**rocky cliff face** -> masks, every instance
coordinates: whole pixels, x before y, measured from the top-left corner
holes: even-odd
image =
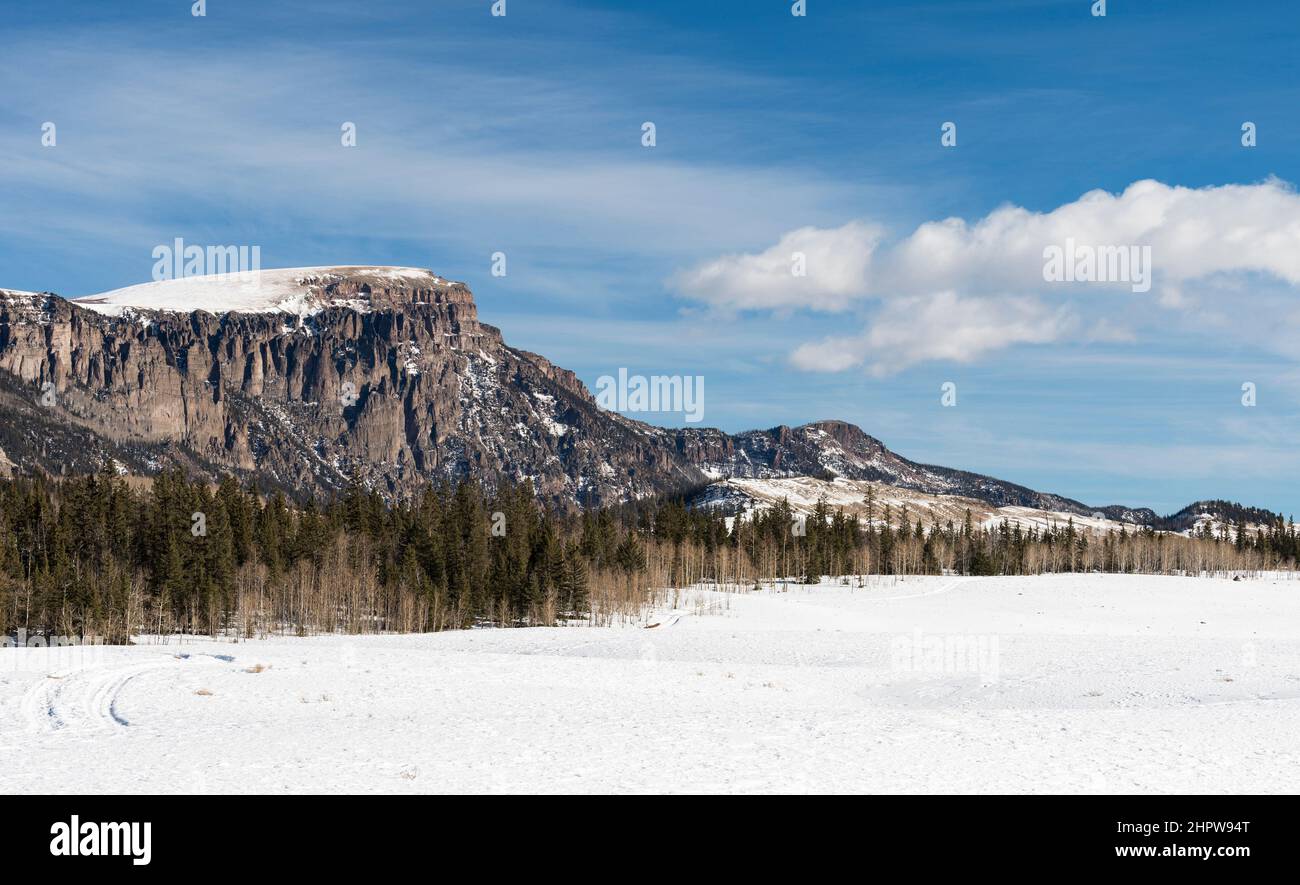
[[[602,410],[576,376],[540,356],[507,346],[498,329],[480,322],[470,290],[422,269],[340,267],[265,271],[256,280],[193,278],[148,284],[71,302],[55,295],[0,290],[0,473],[42,470],[56,475],[100,470],[149,475],[172,463],[213,476],[229,473],[301,495],[339,489],[355,479],[392,497],[411,494],[427,481],[471,476],[488,483],[530,480],[545,498],[566,505],[608,504],[698,486],[719,477],[763,478],[831,474],[938,494],[959,494],[993,503],[1091,514],[1084,504],[979,475],[910,462],[851,424],[835,421],[730,435],[711,428],[663,429]]]
[[[409,494],[428,480],[473,475],[489,481],[530,479],[544,496],[572,503],[608,503],[698,483],[704,476],[675,452],[669,435],[600,410],[575,376],[542,358],[507,346],[496,328],[480,323],[469,289],[424,272],[396,277],[372,270],[322,268],[296,278],[301,297],[229,311],[134,308],[115,293],[75,302],[52,295],[8,292],[0,296],[0,371],[11,376],[0,388],[0,404],[11,430],[0,439],[7,458],[20,468],[64,472],[70,463],[81,469],[96,461],[124,472],[149,473],[172,461],[215,474],[230,471],[295,491],[327,491],[357,479],[392,495]],[[230,299],[214,288],[206,293],[218,306]],[[51,439],[51,427],[62,425],[61,441]],[[275,277],[266,288],[284,293]]]

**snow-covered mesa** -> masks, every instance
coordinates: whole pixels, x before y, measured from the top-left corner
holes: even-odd
[[[453,284],[425,269],[405,267],[356,266],[327,266],[260,270],[201,276],[190,276],[152,282],[73,299],[73,303],[114,317],[131,309],[187,312],[200,309],[214,314],[230,312],[251,313],[287,313],[301,316],[313,314],[326,307],[345,306],[363,310],[369,307],[363,298],[333,298],[323,295],[323,286],[348,278],[360,278],[378,283],[407,283],[432,287],[445,287]]]
[[[79,662],[38,649],[0,649],[0,742],[12,764],[0,766],[3,792],[509,792],[1294,792],[1300,788],[1300,636],[1300,582],[1282,575],[1244,580],[1087,574],[996,578],[827,579],[821,586],[767,586],[759,591],[696,589],[682,593],[675,606],[624,626],[473,630],[429,635],[158,641],[148,637]]]

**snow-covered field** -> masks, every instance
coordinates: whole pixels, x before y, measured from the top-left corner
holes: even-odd
[[[1008,578],[867,579],[866,588],[828,585],[736,594],[687,593],[679,611],[653,616],[654,627],[482,630],[415,636],[291,638],[239,642],[193,641],[103,649],[102,659],[80,669],[54,669],[42,650],[0,649],[0,789],[4,792],[147,792],[809,791],[1296,792],[1300,777],[1300,582],[1088,575]]]

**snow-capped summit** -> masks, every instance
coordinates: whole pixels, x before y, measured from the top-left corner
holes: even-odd
[[[215,314],[231,312],[311,315],[326,307],[341,306],[367,311],[373,303],[442,300],[439,294],[455,290],[468,292],[462,284],[449,281],[423,268],[375,266],[329,266],[275,269],[176,278],[142,284],[73,299],[75,304],[113,317],[129,309],[186,312],[201,310]]]

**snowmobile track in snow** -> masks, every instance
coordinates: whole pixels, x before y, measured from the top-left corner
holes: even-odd
[[[138,677],[151,671],[182,665],[194,659],[188,654],[169,654],[164,658],[126,666],[75,668],[43,677],[33,684],[22,697],[21,709],[29,731],[40,732],[83,732],[113,730],[127,727],[131,724],[120,709],[119,700],[124,689]]]

